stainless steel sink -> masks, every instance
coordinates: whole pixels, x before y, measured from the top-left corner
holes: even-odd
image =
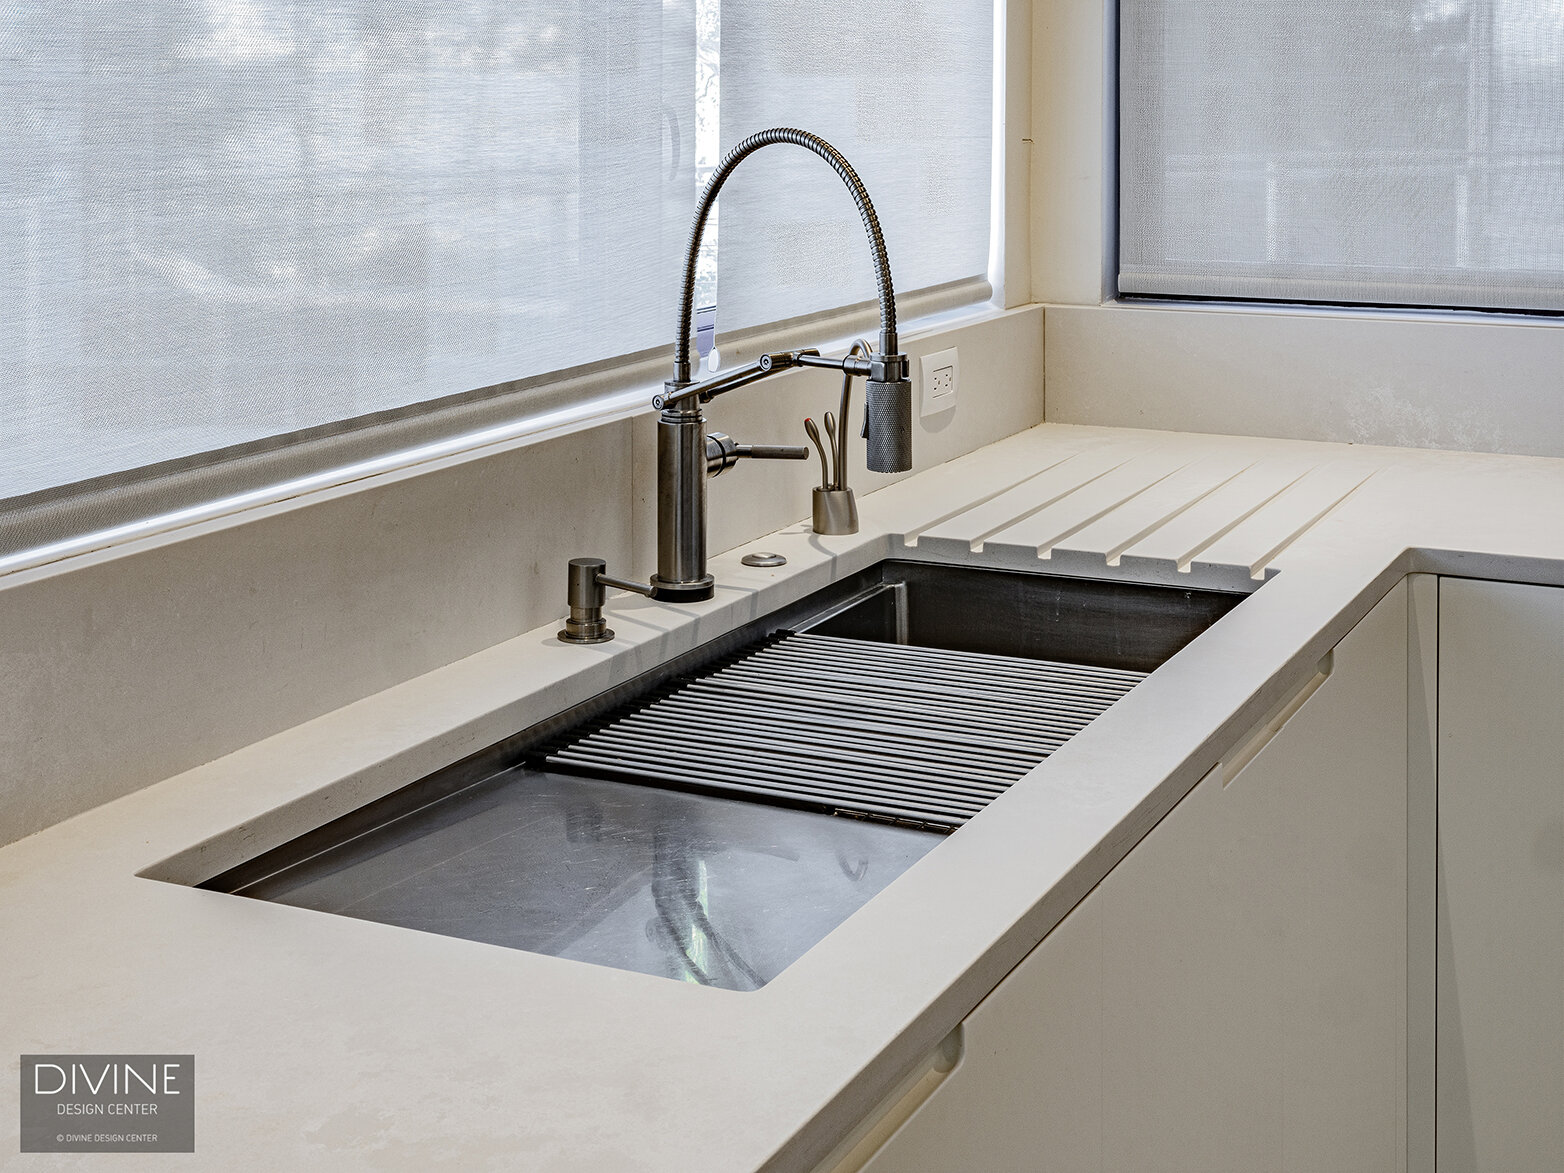
[[[939,649],[1064,662],[1147,673],[1159,666],[1243,599],[1246,595],[929,562],[887,560],[810,598],[787,614],[804,613],[794,624],[818,634]]]
[[[729,989],[755,990],[799,956],[941,840],[935,835],[757,803],[543,771],[523,765],[505,769],[444,797],[420,803],[418,795],[395,796],[201,885],[210,888],[325,912]]]
[[[772,977],[1243,598],[1239,595],[907,561],[888,560],[202,884],[206,888],[730,989],[754,989]]]

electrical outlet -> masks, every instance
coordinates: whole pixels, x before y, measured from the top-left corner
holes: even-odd
[[[954,408],[959,387],[959,359],[956,347],[923,356],[921,360],[922,381],[921,417],[928,417],[941,414]]]

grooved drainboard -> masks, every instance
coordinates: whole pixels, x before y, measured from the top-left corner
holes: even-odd
[[[1144,678],[1146,672],[785,631],[702,676],[677,681],[545,749],[547,767],[828,809],[836,813],[949,832],[974,815]]]

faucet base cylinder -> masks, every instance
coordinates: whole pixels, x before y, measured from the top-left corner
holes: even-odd
[[[702,578],[689,581],[669,581],[658,575],[653,575],[650,580],[653,599],[666,602],[694,602],[708,600],[714,596],[714,577],[707,573]]]
[[[663,410],[657,426],[658,460],[658,548],[657,573],[652,579],[655,599],[675,599],[683,596],[663,592],[705,586],[707,593],[692,597],[709,598],[711,578],[706,571],[706,484],[708,468],[705,420],[698,406]]]

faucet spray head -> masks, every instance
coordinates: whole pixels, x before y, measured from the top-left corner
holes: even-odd
[[[872,472],[891,473],[909,471],[912,466],[912,401],[911,384],[907,376],[910,364],[906,356],[896,352],[894,332],[882,329],[881,352],[872,356],[870,373],[865,384],[865,413],[864,436],[866,440],[867,467]]]
[[[867,447],[867,467],[871,472],[890,473],[908,471],[912,466],[912,421],[910,381],[903,379],[892,382],[871,380],[866,381],[866,399],[865,416]]]

